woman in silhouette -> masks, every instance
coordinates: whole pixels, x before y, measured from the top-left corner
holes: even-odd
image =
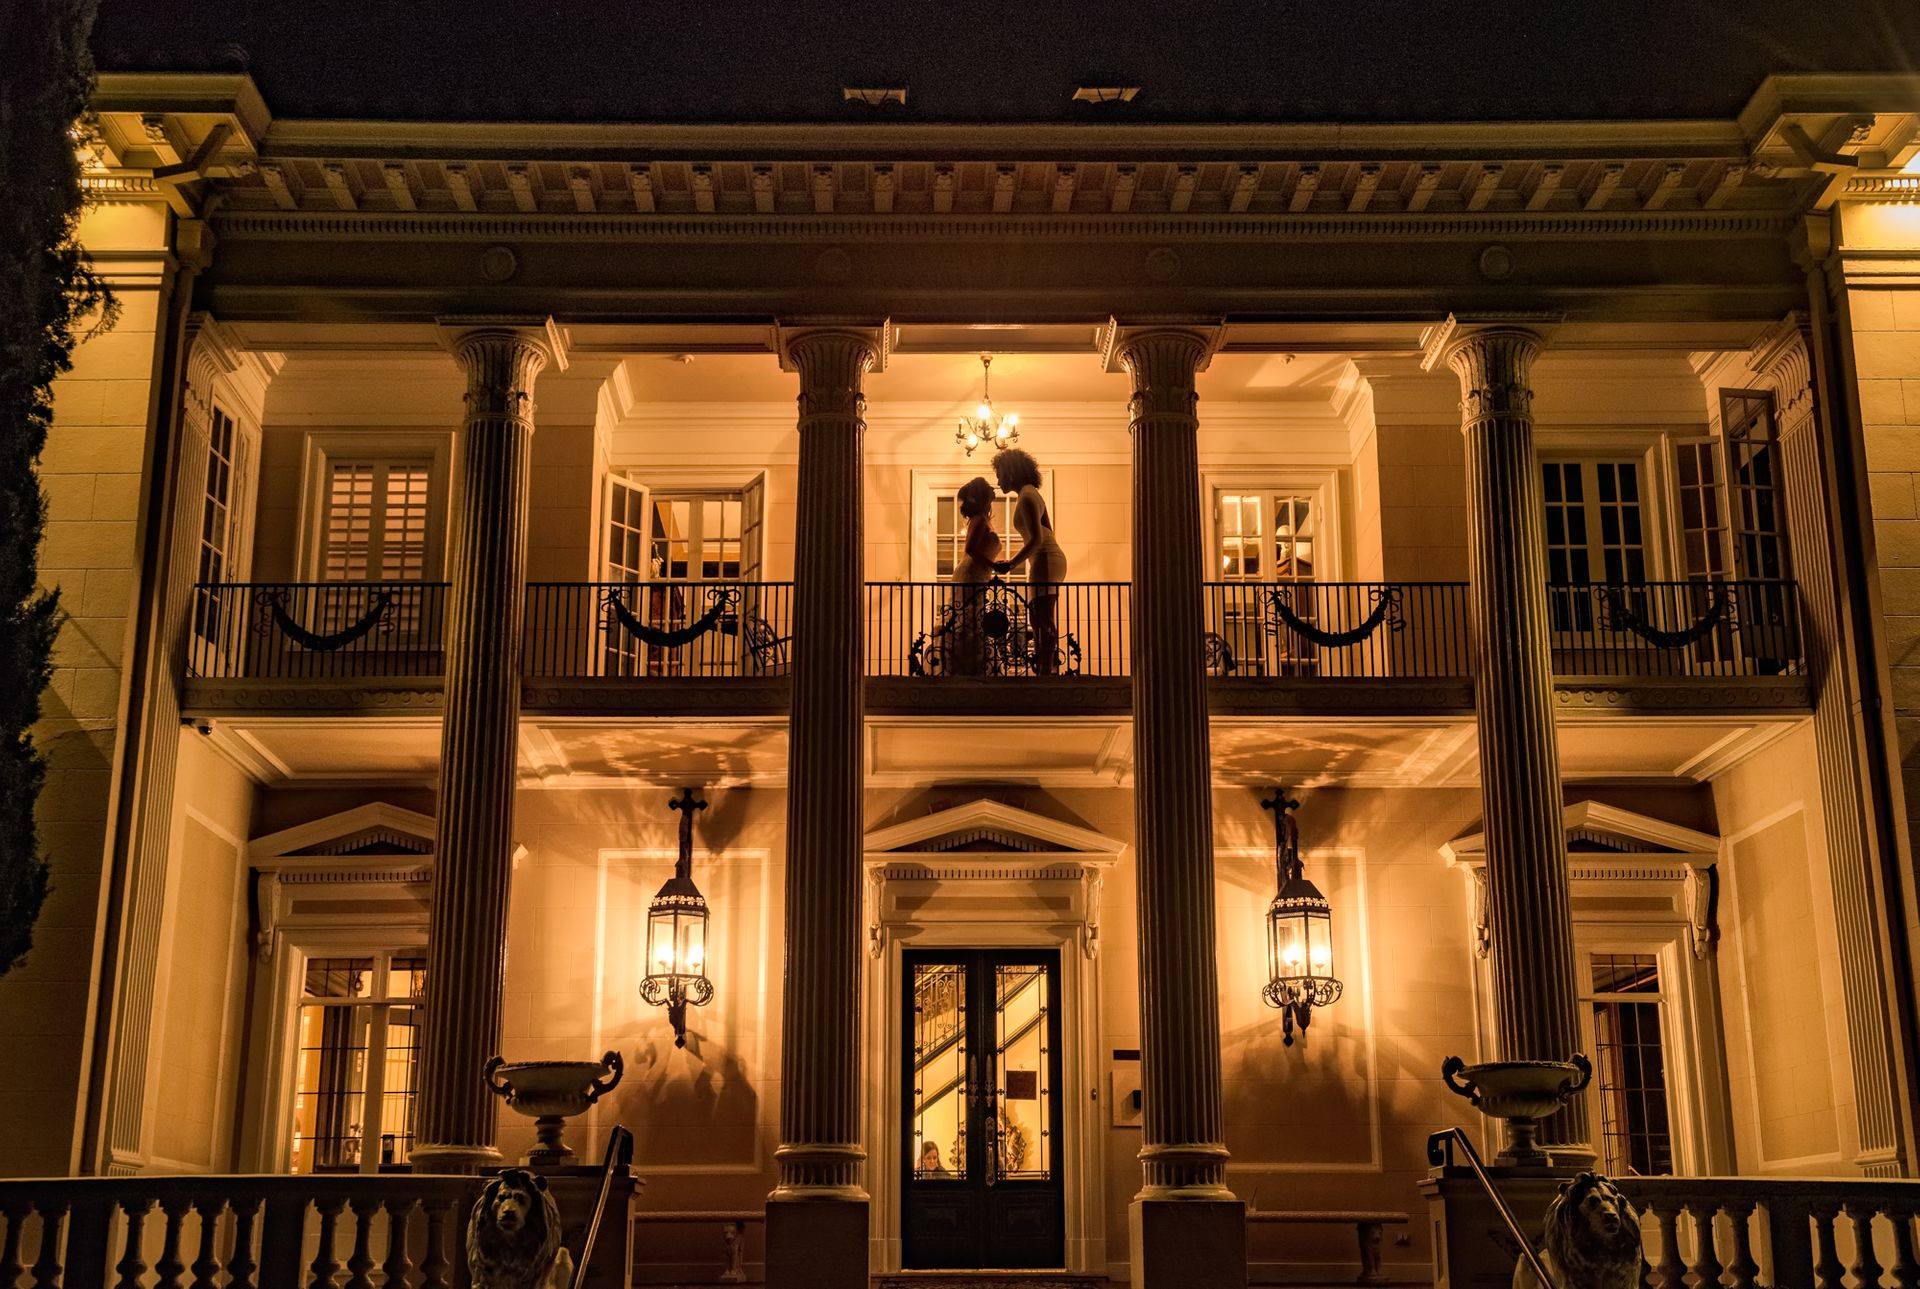
[[[963,548],[952,572],[952,582],[962,589],[954,591],[954,603],[947,617],[947,624],[934,633],[947,636],[947,673],[961,675],[981,675],[987,670],[986,642],[981,627],[981,588],[995,576],[995,564],[1002,551],[1002,540],[992,524],[994,489],[985,478],[977,477],[962,485],[957,494],[958,513],[966,520]]]
[[[1046,504],[1040,490],[1041,475],[1034,457],[1022,450],[1009,448],[996,453],[992,464],[1001,491],[1017,497],[1013,522],[1023,545],[1008,559],[994,562],[994,571],[1004,574],[1027,565],[1030,591],[1029,613],[1034,635],[1034,670],[1039,675],[1055,675],[1059,661],[1058,592],[1067,575],[1067,559],[1055,536]]]

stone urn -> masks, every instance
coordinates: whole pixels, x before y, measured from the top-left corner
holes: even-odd
[[[1537,1145],[1538,1122],[1556,1112],[1589,1084],[1593,1069],[1585,1056],[1576,1053],[1567,1061],[1497,1061],[1468,1066],[1459,1056],[1449,1057],[1443,1064],[1441,1074],[1450,1090],[1466,1098],[1486,1116],[1505,1122],[1508,1142],[1492,1161],[1497,1165],[1517,1167],[1544,1167],[1551,1163],[1549,1155]]]
[[[585,1111],[619,1084],[625,1068],[620,1052],[611,1049],[597,1061],[539,1061],[508,1063],[497,1054],[488,1061],[482,1074],[488,1086],[514,1110],[535,1120],[538,1144],[521,1162],[532,1167],[561,1167],[574,1162],[575,1152],[563,1142],[564,1120]]]

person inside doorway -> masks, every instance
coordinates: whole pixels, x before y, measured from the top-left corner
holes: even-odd
[[[923,1178],[945,1178],[951,1176],[944,1163],[939,1145],[933,1141],[926,1141],[923,1145],[916,1169],[916,1176]]]

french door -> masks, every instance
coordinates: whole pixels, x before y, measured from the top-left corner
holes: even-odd
[[[1052,1268],[1064,1266],[1064,1220],[1059,963],[1057,951],[1005,950],[927,950],[906,952],[904,1050],[903,1262],[906,1268]]]

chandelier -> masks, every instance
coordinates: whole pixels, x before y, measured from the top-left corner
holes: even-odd
[[[1000,414],[993,406],[990,395],[990,373],[991,355],[983,353],[980,357],[983,371],[982,398],[973,415],[961,417],[956,428],[956,442],[970,456],[982,443],[989,443],[997,450],[1013,446],[1019,440],[1018,413]]]
[[[707,808],[707,802],[697,799],[692,788],[685,788],[681,798],[669,803],[670,808],[682,812],[679,828],[679,853],[673,876],[658,890],[648,913],[645,972],[640,991],[646,1003],[667,1007],[676,1047],[686,1046],[686,1007],[705,1005],[713,995],[713,986],[705,974],[705,936],[708,919],[707,903],[692,879],[693,812]]]
[[[1343,984],[1333,973],[1330,903],[1319,889],[1304,876],[1297,821],[1292,813],[1301,804],[1276,787],[1272,797],[1261,801],[1262,807],[1275,813],[1277,893],[1268,910],[1269,980],[1263,993],[1267,1005],[1282,1010],[1284,1045],[1292,1046],[1296,1027],[1303,1032],[1309,1027],[1313,1008],[1327,1006],[1341,998]]]

